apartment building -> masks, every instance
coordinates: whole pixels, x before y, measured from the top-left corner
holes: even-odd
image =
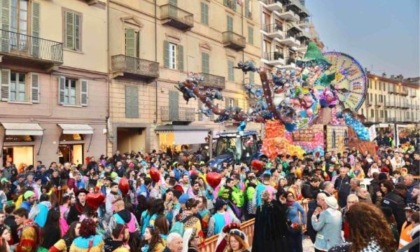
[[[310,30],[311,24],[308,19],[310,14],[304,5],[304,1],[292,0],[261,0],[261,18],[262,50],[262,61],[268,67],[272,67],[293,68],[296,60],[302,59],[307,48],[307,44],[311,39],[315,40]]]
[[[229,127],[229,123],[217,124],[212,121],[215,117],[208,118],[196,112],[203,105],[198,101],[191,98],[187,104],[176,87],[180,81],[184,81],[190,72],[199,73],[204,77],[202,88],[212,88],[222,91],[225,100],[217,102],[220,107],[231,106],[248,107],[248,102],[243,90],[243,84],[257,81],[257,76],[252,73],[245,75],[233,67],[240,61],[254,61],[258,66],[260,62],[260,17],[258,1],[244,0],[240,6],[236,0],[191,1],[161,0],[109,0],[109,44],[110,70],[112,77],[110,88],[110,119],[108,123],[108,152],[150,151],[154,149],[163,150],[184,144],[204,144],[209,130],[217,131]],[[254,125],[257,129],[261,125]]]
[[[56,0],[52,1],[36,0],[0,0],[1,11],[0,16],[0,66],[1,76],[0,126],[1,167],[9,160],[16,164],[35,164],[37,160],[48,164],[53,161],[81,163],[89,156],[98,156],[105,153],[106,138],[104,132],[106,125],[108,88],[107,83],[107,46],[106,25],[107,21],[106,0]]]
[[[407,124],[418,124],[420,121],[420,85],[402,77],[403,76],[392,76],[388,77],[384,74],[379,76],[368,72],[368,90],[366,99],[359,112],[367,118],[366,122],[370,124],[390,123]]]

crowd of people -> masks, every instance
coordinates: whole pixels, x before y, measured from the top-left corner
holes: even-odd
[[[216,251],[242,252],[251,251],[303,251],[303,239],[308,236],[313,242],[315,251],[393,251],[410,243],[420,233],[419,218],[420,202],[418,176],[420,165],[420,152],[400,148],[380,147],[375,155],[360,153],[354,148],[341,153],[327,152],[324,157],[316,153],[307,155],[302,159],[282,153],[274,160],[261,159],[250,164],[224,163],[221,168],[213,169],[207,165],[206,160],[195,159],[187,150],[177,153],[154,151],[150,153],[116,153],[111,157],[90,158],[83,164],[59,163],[53,162],[47,167],[41,161],[18,170],[10,159],[0,171],[0,251],[107,251],[147,251],[162,252],[200,251],[205,245],[205,239],[214,235],[219,235]],[[240,223],[255,218],[254,237],[249,239],[241,228]],[[216,186],[209,174],[214,172],[220,175]],[[409,251],[419,251],[417,246]]]

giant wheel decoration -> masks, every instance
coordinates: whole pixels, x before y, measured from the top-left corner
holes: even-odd
[[[332,65],[326,72],[326,74],[331,74],[335,73],[335,79],[331,83],[331,85],[335,90],[339,100],[338,106],[339,110],[349,109],[356,112],[362,105],[365,99],[367,91],[367,76],[361,65],[352,57],[346,54],[337,52],[326,52],[322,54]],[[315,84],[315,89],[321,90],[323,87]]]

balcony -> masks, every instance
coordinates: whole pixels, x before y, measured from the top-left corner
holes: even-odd
[[[388,117],[387,120],[387,122],[395,122],[396,121],[396,117]]]
[[[194,108],[182,107],[175,107],[161,106],[161,121],[164,122],[175,122],[173,121],[182,122],[191,122],[195,121],[196,110]]]
[[[129,56],[123,55],[115,55],[111,57],[112,71],[115,76],[124,76],[130,78],[137,78],[139,77],[144,79],[149,80],[155,79],[159,77],[159,63],[157,62],[151,61]]]
[[[281,2],[278,0],[263,0],[262,3],[264,4],[265,8],[271,11],[276,11],[281,12],[283,6]]]
[[[298,23],[297,25],[301,27],[302,28],[309,28],[311,24],[310,23],[308,19],[306,17],[305,19],[301,19]]]
[[[286,34],[285,33],[280,25],[276,24],[270,24],[263,27],[263,31],[262,31],[264,35],[268,37],[273,39],[277,38],[280,39],[284,39]]]
[[[373,102],[367,99],[366,101],[366,105],[370,107],[371,106],[373,106]]]
[[[231,31],[227,31],[222,33],[222,37],[223,41],[222,42],[224,46],[238,51],[241,50],[243,50],[246,46],[246,41],[245,37],[235,33]]]
[[[395,106],[394,102],[388,101],[386,101],[385,106],[388,108],[394,107]]]
[[[404,109],[409,109],[410,107],[411,106],[407,103],[405,102],[400,106]]]
[[[170,4],[167,4],[160,7],[161,11],[161,16],[162,24],[165,25],[171,26],[178,29],[183,31],[190,30],[194,25],[194,18],[193,14],[186,11],[175,6]]]
[[[278,42],[289,47],[298,47],[302,44],[301,43],[299,40],[292,36],[288,36],[283,39],[276,39]]]
[[[284,20],[294,22],[298,22],[300,19],[299,15],[298,15],[294,12],[291,10],[287,10],[285,11],[277,12],[277,11],[275,12],[279,18],[283,19]]]
[[[416,96],[416,90],[411,90],[410,95],[411,98],[415,98]]]
[[[388,89],[388,93],[392,94],[395,93],[396,93],[395,86],[390,86]]]
[[[225,77],[221,76],[214,75],[206,73],[202,73],[200,75],[203,77],[203,81],[200,83],[202,86],[210,88],[225,89]]]
[[[288,68],[293,69],[296,67],[296,60],[292,58],[288,58],[286,61],[285,67],[284,65],[282,68],[290,69]]]
[[[286,61],[285,62],[284,55],[278,52],[264,52],[263,59],[262,61],[266,64],[274,66],[284,66]]]
[[[399,94],[404,96],[408,96],[408,90],[406,89],[401,89],[399,93]]]
[[[377,107],[382,107],[384,104],[384,102],[382,101],[378,101],[376,104]]]
[[[9,63],[18,65],[40,67],[47,70],[51,70],[54,67],[63,64],[63,43],[44,39],[10,31],[0,29],[0,55],[3,55],[1,63]]]

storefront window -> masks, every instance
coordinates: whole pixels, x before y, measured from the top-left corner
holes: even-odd
[[[83,135],[77,134],[62,134],[62,136],[60,138],[60,142],[63,141],[80,141],[84,140],[82,136]]]

